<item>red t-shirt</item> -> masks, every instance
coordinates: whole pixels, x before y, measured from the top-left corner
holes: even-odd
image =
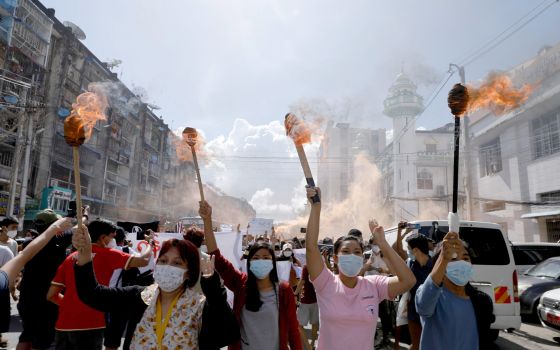
[[[74,267],[77,252],[74,252],[66,258],[64,262],[59,266],[57,273],[52,282],[53,285],[64,287],[64,297],[59,306],[59,313],[55,329],[64,331],[98,329],[105,328],[105,320],[104,313],[95,310],[86,305],[79,299],[75,284]],[[92,245],[93,266],[96,278],[99,284],[107,286],[114,270],[121,268],[127,269],[131,255],[118,250],[106,248],[102,248],[96,245]]]
[[[313,285],[310,281],[307,267],[306,264],[303,268],[302,273],[302,277],[301,277],[304,282],[303,287],[303,296],[301,299],[301,303],[304,304],[310,304],[317,303],[317,300],[314,286]]]

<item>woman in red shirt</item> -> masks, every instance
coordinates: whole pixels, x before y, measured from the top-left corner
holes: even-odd
[[[212,209],[208,203],[204,201],[200,205],[199,213],[204,222],[205,239],[209,254],[215,256],[215,268],[224,280],[225,286],[235,294],[233,310],[239,322],[241,330],[241,341],[228,347],[232,350],[302,350],[302,346],[296,312],[295,298],[292,290],[287,282],[279,282],[276,269],[276,260],[274,251],[268,243],[256,243],[249,250],[247,261],[247,274],[236,269],[219,251],[212,228]]]

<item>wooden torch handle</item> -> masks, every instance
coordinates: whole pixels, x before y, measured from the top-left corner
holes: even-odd
[[[81,185],[79,159],[80,159],[79,154],[79,146],[73,146],[73,159],[75,187],[76,197],[76,206],[78,229],[80,233],[81,231],[83,220],[81,192]]]
[[[191,147],[192,154],[193,158],[193,161],[197,177],[199,190],[200,194],[201,201],[204,202],[205,200],[204,198],[203,187],[200,172],[197,157],[196,152],[194,147]]]
[[[315,185],[314,181],[306,154],[304,150],[303,145],[299,145],[297,144],[295,145],[297,152],[298,156],[306,179],[307,185],[311,187],[315,187]],[[312,199],[313,203],[317,203],[320,202],[320,197],[316,194]]]

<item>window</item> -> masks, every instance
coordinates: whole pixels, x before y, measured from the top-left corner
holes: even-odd
[[[560,151],[560,139],[559,130],[558,113],[543,116],[532,121],[532,132],[533,158],[536,159],[550,155]]]
[[[551,191],[553,192],[540,193],[538,196],[539,201],[544,202],[560,202],[560,191]]]
[[[437,151],[437,145],[435,144],[427,144],[425,145],[426,147],[426,153],[436,153]]]
[[[433,178],[432,174],[425,169],[421,169],[417,174],[417,187],[418,189],[431,190],[433,189]]]
[[[491,141],[480,146],[479,150],[480,172],[480,177],[482,177],[498,173],[502,170],[501,147],[499,138],[495,138],[495,139]]]
[[[506,242],[500,230],[487,228],[473,227],[460,227],[459,236],[463,240],[468,244],[468,250],[471,257],[471,260],[474,265],[508,265],[510,260]],[[430,232],[431,226],[422,226],[419,230],[420,233],[428,237]],[[445,226],[439,226],[438,230],[445,234],[449,231],[449,227]]]
[[[555,243],[559,241],[560,241],[560,220],[558,219],[547,219],[546,221],[546,225],[548,240],[548,242],[552,242]]]

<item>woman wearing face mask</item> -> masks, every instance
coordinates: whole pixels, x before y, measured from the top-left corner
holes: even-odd
[[[112,312],[119,310],[129,310],[131,326],[136,326],[130,349],[208,349],[217,350],[239,339],[239,332],[237,323],[227,302],[225,290],[220,285],[219,275],[214,272],[213,260],[201,261],[196,247],[191,243],[184,240],[171,239],[163,243],[158,257],[154,273],[155,284],[148,287],[134,286],[109,288],[98,284],[93,271],[89,234],[84,226],[83,232],[74,233],[73,245],[80,251],[74,269],[78,294],[81,300],[91,307],[101,311]],[[201,283],[205,295],[195,292],[192,288],[199,278],[201,271],[203,276]]]
[[[441,252],[434,256],[435,264],[431,273],[416,294],[416,308],[421,317],[423,327],[420,344],[420,349],[440,350],[438,349],[470,350],[485,349],[490,343],[488,337],[491,323],[495,320],[492,301],[488,295],[477,290],[468,283],[473,275],[473,269],[468,251],[456,232],[449,232],[444,238]]]
[[[225,286],[234,293],[234,302],[233,309],[241,327],[241,341],[230,346],[229,350],[301,350],[302,346],[296,312],[296,306],[293,292],[288,283],[279,283],[276,268],[276,259],[274,251],[268,243],[255,243],[249,249],[247,260],[247,274],[238,270],[223,256],[218,248],[214,234],[211,228],[212,215],[212,209],[207,202],[201,202],[199,214],[204,219],[205,237],[209,253],[215,257],[216,269],[223,278]]]
[[[280,255],[277,260],[277,262],[281,262],[286,261],[291,264],[290,269],[289,279],[289,283],[295,293],[295,291],[301,277],[302,267],[300,261],[294,256],[292,246],[290,243],[285,243],[282,248],[282,251]]]
[[[321,203],[311,201],[314,196],[320,196],[320,188],[312,187],[307,187],[307,196],[311,204],[311,211],[307,228],[306,239],[307,266],[309,271],[310,278],[315,288],[320,312],[320,328],[318,350],[338,350],[342,349],[365,350],[373,349],[375,333],[371,331],[376,328],[379,304],[382,300],[391,299],[411,288],[415,283],[414,275],[399,256],[389,245],[385,239],[383,228],[371,220],[370,225],[373,237],[373,243],[379,247],[389,265],[396,276],[392,277],[378,276],[358,276],[363,267],[363,248],[361,243],[355,236],[347,236],[339,238],[334,244],[334,262],[338,265],[339,275],[334,275],[325,267],[318,245]]]

